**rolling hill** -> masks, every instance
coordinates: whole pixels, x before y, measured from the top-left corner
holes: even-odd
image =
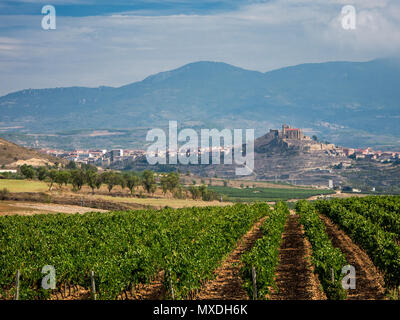
[[[52,165],[56,162],[61,163],[65,163],[65,160],[60,159],[37,152],[37,151],[25,148],[0,138],[0,166],[3,168],[16,168],[21,165],[26,164],[36,166],[42,166],[47,164]]]

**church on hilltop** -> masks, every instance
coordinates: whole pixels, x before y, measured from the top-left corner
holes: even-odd
[[[282,139],[295,140],[309,140],[310,138],[302,133],[302,130],[298,128],[293,128],[288,125],[284,124],[282,126],[282,131],[270,129],[270,134],[271,134],[275,137]]]

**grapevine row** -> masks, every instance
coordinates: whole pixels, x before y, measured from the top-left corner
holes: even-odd
[[[343,278],[342,269],[347,263],[344,255],[339,249],[334,247],[327,234],[325,226],[323,222],[319,217],[313,205],[304,200],[296,202],[296,211],[300,217],[300,222],[304,227],[306,236],[312,247],[312,262],[319,277],[320,282],[328,299],[345,299],[347,294],[343,288],[341,282]],[[332,271],[333,273],[333,280],[332,277]]]
[[[396,238],[400,237],[400,197],[387,197],[389,196],[379,197],[374,197],[358,198],[338,199],[332,200],[332,201],[341,205],[347,209],[363,216],[371,220],[375,224],[379,225],[384,231],[390,232],[396,234]]]
[[[384,272],[385,281],[388,286],[398,286],[400,283],[400,249],[393,234],[386,232],[379,224],[375,223],[368,218],[354,211],[349,210],[338,201],[317,201],[316,206],[319,212],[327,216],[349,235],[352,240],[362,248],[363,248],[377,267]]]
[[[286,221],[289,214],[289,211],[285,203],[278,202],[274,209],[262,225],[261,230],[263,235],[262,238],[258,239],[251,250],[242,256],[242,260],[243,266],[241,271],[244,287],[250,296],[254,297],[252,277],[252,268],[255,267],[257,282],[256,280],[257,294],[257,298],[265,298],[266,295],[270,293],[270,289],[276,287],[275,282],[275,271],[278,265],[279,259],[279,250]]]

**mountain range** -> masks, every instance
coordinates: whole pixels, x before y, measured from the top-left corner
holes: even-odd
[[[278,128],[283,123],[303,128],[306,133],[339,145],[354,147],[371,147],[385,149],[400,148],[400,60],[392,58],[362,62],[332,62],[297,65],[263,73],[239,68],[225,63],[203,61],[185,65],[177,69],[152,75],[141,81],[119,87],[101,87],[95,88],[75,87],[44,89],[26,89],[0,97],[0,136],[23,145],[71,148],[86,147],[144,147],[146,131],[151,128],[166,127],[169,120],[177,120],[180,126],[195,128],[255,128],[257,137],[265,134],[269,128]]]

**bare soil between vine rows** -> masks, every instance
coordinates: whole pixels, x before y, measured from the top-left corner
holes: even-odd
[[[384,280],[382,275],[365,252],[353,242],[349,236],[345,232],[341,230],[326,216],[320,215],[320,218],[325,222],[327,233],[332,242],[333,246],[338,248],[345,254],[348,264],[354,266],[356,271],[356,289],[349,289],[347,300],[379,300],[385,298]]]
[[[310,260],[312,251],[311,246],[307,239],[305,238],[303,229],[298,220],[298,215],[291,214],[288,218],[282,238],[279,256],[279,263],[276,274],[276,289],[272,289],[272,293],[266,297],[272,300],[322,300],[326,298],[322,290],[317,276],[314,272],[314,270]]]
[[[263,237],[260,228],[266,217],[264,217],[257,222],[242,238],[238,243],[235,249],[229,254],[220,267],[215,270],[216,278],[212,280],[207,281],[195,297],[196,300],[202,300],[206,299],[213,300],[247,300],[250,298],[242,285],[243,283],[240,274],[241,265],[241,255],[251,249],[257,239]]]

